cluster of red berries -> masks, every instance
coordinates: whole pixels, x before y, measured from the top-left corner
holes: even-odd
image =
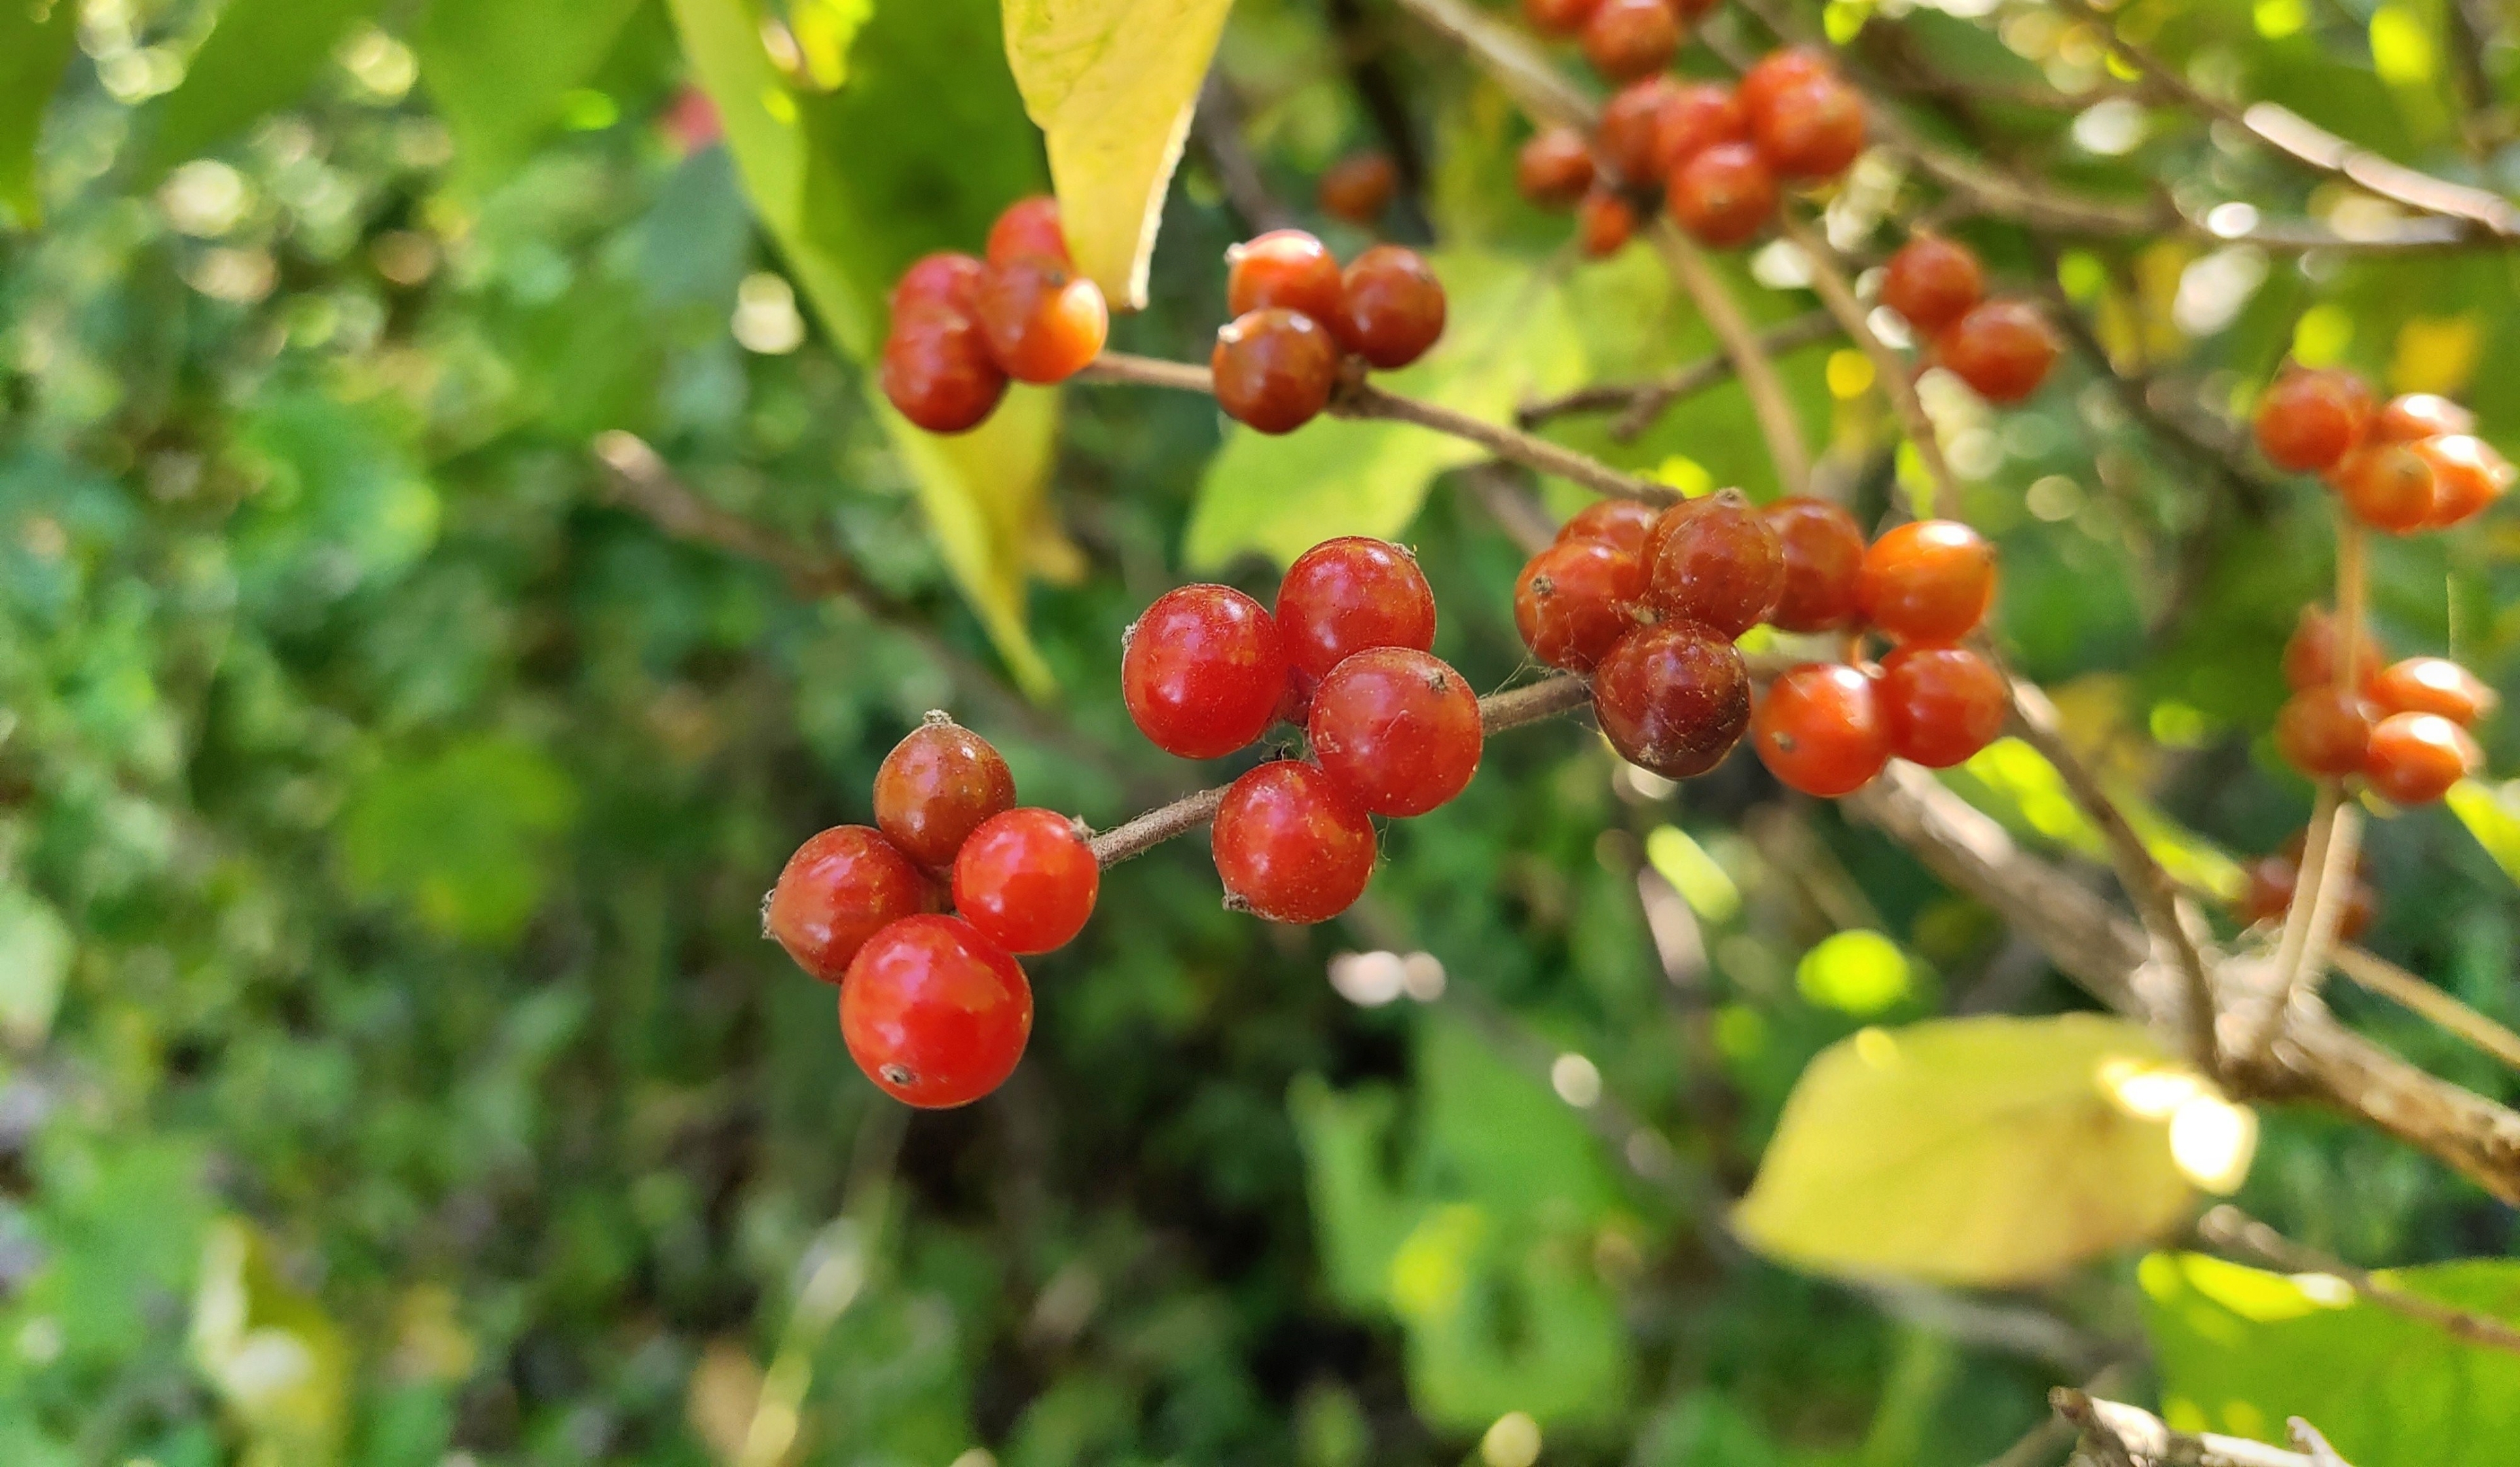
[[[1104,298],[1094,282],[1074,275],[1055,199],[1035,195],[1014,203],[996,219],[987,238],[985,259],[955,252],[933,252],[915,262],[896,284],[889,298],[891,323],[881,355],[880,382],[887,399],[907,420],[934,434],[966,433],[985,421],[1002,398],[1010,380],[1052,385],[1074,375],[1102,352],[1109,325]]]
[[[2366,626],[2357,629],[2352,691],[2338,687],[2345,653],[2336,618],[2313,606],[2304,610],[2283,653],[2282,671],[2293,693],[2280,711],[2273,729],[2276,751],[2293,768],[2314,779],[2361,775],[2372,792],[2403,807],[2430,803],[2481,765],[2483,756],[2467,730],[2492,711],[2498,700],[2491,687],[2445,657],[2414,657],[2383,665],[2383,651]]]
[[[2245,927],[2281,919],[2291,906],[2298,885],[2306,842],[2306,832],[2298,832],[2277,851],[2259,858],[2247,867],[2245,887],[2234,911]],[[2349,942],[2359,939],[2376,916],[2377,896],[2368,880],[2367,854],[2358,850],[2355,866],[2339,899],[2338,938]]]
[[[2409,392],[2379,404],[2368,387],[2350,370],[2290,369],[2268,390],[2254,420],[2257,441],[2267,460],[2287,471],[2320,473],[2356,521],[2400,535],[2459,525],[2480,513],[2511,486],[2514,469],[2497,450],[2474,436],[2475,419],[2467,409],[2439,395]]]
[[[1657,189],[1672,218],[1698,240],[1717,249],[1745,245],[1774,218],[1782,184],[1822,182],[1842,173],[1863,149],[1866,133],[1864,101],[1821,54],[1796,48],[1772,52],[1750,68],[1735,86],[1657,74],[1675,50],[1683,18],[1663,0],[1532,0],[1525,10],[1544,30],[1582,24],[1588,53],[1604,73],[1626,84],[1607,102],[1591,140],[1566,127],[1544,130],[1526,143],[1517,160],[1517,182],[1525,197],[1546,207],[1576,206],[1583,249],[1598,258],[1624,246]],[[1666,48],[1615,49],[1594,43],[1597,30],[1623,37],[1656,14],[1669,25],[1673,39]]]
[[[1229,323],[1220,328],[1211,357],[1213,388],[1220,409],[1264,434],[1286,434],[1317,416],[1328,405],[1349,357],[1372,368],[1393,369],[1413,363],[1434,344],[1444,329],[1447,307],[1443,287],[1421,256],[1400,245],[1373,245],[1343,268],[1318,237],[1299,229],[1278,229],[1233,247],[1227,252]]]
[[[1081,822],[1046,809],[1014,806],[1014,784],[1004,758],[983,739],[937,711],[894,748],[877,773],[873,794],[877,827],[843,825],[817,833],[790,857],[764,905],[764,928],[810,976],[839,986],[839,1022],[849,1053],[880,1089],[916,1107],[949,1107],[975,1100],[1001,1084],[1022,1054],[1033,1017],[1030,986],[1014,955],[1048,952],[1068,942],[1091,917],[1101,871]]]
[[[2025,400],[2043,385],[2062,346],[2043,313],[2032,303],[2015,298],[1986,298],[1982,265],[1968,246],[1937,234],[1916,233],[1890,258],[1882,276],[1879,299],[1910,325],[1920,346],[1930,344],[1932,357],[1988,401],[2003,406]]]
[[[1215,812],[1211,844],[1229,906],[1282,923],[1317,923],[1336,915],[1358,899],[1370,878],[1378,847],[1371,816],[1414,816],[1442,805],[1466,787],[1479,762],[1484,734],[1478,701],[1462,675],[1430,653],[1437,619],[1433,594],[1411,553],[1399,546],[1368,537],[1345,537],[1318,544],[1293,562],[1280,586],[1275,615],[1239,590],[1213,584],[1185,585],[1158,598],[1127,632],[1122,670],[1123,700],[1136,726],[1157,747],[1182,757],[1210,759],[1246,748],[1282,719],[1304,729],[1311,756],[1266,761],[1232,782]]]

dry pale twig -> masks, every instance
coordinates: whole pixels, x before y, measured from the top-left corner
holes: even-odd
[[[2285,1272],[2322,1274],[2338,1279],[2374,1305],[2432,1325],[2467,1343],[2520,1354],[2520,1329],[2500,1319],[2452,1307],[2403,1288],[2323,1252],[2291,1239],[2232,1205],[2221,1205],[2210,1210],[2196,1225],[2199,1235],[2222,1250],[2243,1252]]]
[[[2048,1396],[2052,1408],[2080,1431],[2085,1450],[2097,1461],[2116,1467],[2318,1467],[2311,1457],[2246,1439],[2173,1431],[2157,1417],[2139,1407],[2095,1398],[2075,1388],[2057,1388]]]

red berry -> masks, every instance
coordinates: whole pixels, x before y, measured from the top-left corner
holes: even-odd
[[[968,836],[985,820],[1014,805],[1014,783],[1004,758],[985,739],[935,712],[905,738],[885,756],[875,777],[873,795],[877,822],[886,838],[915,863],[937,871],[950,867]]]
[[[1968,527],[1954,521],[1933,520],[1908,523],[1885,533],[1867,551],[1858,581],[1858,601],[1868,620],[1895,641],[1946,645],[1962,639],[1982,621],[1992,602],[1996,580],[1995,548]]]
[[[2352,373],[2338,369],[2289,370],[2269,389],[2256,411],[2255,434],[2262,454],[2278,468],[2296,472],[2324,470],[2333,465],[2362,439],[2374,412],[2370,390]]]
[[[2062,346],[2039,308],[2020,300],[1993,299],[1973,307],[1939,335],[1935,344],[1939,360],[1990,403],[2004,405],[2027,399],[2044,382]]]
[[[2382,719],[2371,728],[2362,772],[2371,789],[2394,804],[2411,806],[2433,802],[2482,765],[2482,755],[2472,738],[2453,721],[2432,712],[2400,712]]]
[[[968,314],[974,310],[979,284],[985,276],[987,266],[976,256],[957,252],[934,252],[921,257],[904,272],[888,298],[889,313],[896,319],[917,304],[945,304]]]
[[[1259,432],[1275,435],[1288,433],[1317,417],[1327,405],[1337,377],[1339,346],[1325,326],[1312,317],[1289,309],[1272,307],[1243,314],[1220,329],[1211,355],[1212,382],[1220,410]]]
[[[1600,0],[1523,0],[1522,8],[1526,20],[1535,29],[1547,35],[1571,36],[1581,31]]]
[[[1695,621],[1726,636],[1737,636],[1772,614],[1785,586],[1783,548],[1764,517],[1736,490],[1727,490],[1672,506],[1657,530],[1653,559],[1646,568],[1649,599],[1663,617]]]
[[[1290,565],[1279,591],[1274,617],[1290,667],[1318,680],[1354,653],[1377,647],[1399,647],[1424,651],[1432,647],[1437,618],[1434,596],[1413,555],[1401,546],[1371,537],[1350,536],[1326,541],[1309,549]]]
[[[1270,726],[1286,687],[1287,664],[1281,636],[1267,611],[1249,597],[1229,587],[1202,584],[1180,587],[1157,599],[1128,631],[1122,668],[1124,701],[1137,727],[1157,747],[1182,757],[1212,758],[1247,746]]]
[[[1858,91],[1831,77],[1801,83],[1778,92],[1767,106],[1748,114],[1759,150],[1773,171],[1780,178],[1802,180],[1832,178],[1845,169],[1863,150],[1866,133],[1865,108]]]
[[[1983,749],[2001,733],[2009,709],[2009,692],[2002,673],[1981,655],[1964,648],[1901,647],[1883,659],[1879,696],[1893,755],[1932,769],[1958,765]]]
[[[925,883],[909,859],[875,829],[847,824],[822,831],[802,844],[787,862],[764,907],[764,928],[804,971],[825,983],[838,983],[861,946],[888,924],[922,911],[926,894]]]
[[[1422,356],[1442,334],[1446,316],[1446,298],[1441,283],[1419,255],[1404,247],[1380,244],[1362,252],[1343,271],[1341,312],[1331,325],[1343,345],[1379,370],[1403,367]]]
[[[893,319],[882,352],[878,381],[887,399],[909,422],[932,434],[954,434],[968,431],[986,420],[1007,390],[1008,375],[993,357],[984,332],[972,316],[941,301],[913,302]]]
[[[1516,178],[1518,191],[1531,203],[1544,207],[1565,207],[1583,197],[1595,179],[1596,167],[1585,138],[1572,129],[1560,127],[1538,132],[1523,145],[1517,157]]]
[[[1323,678],[1313,698],[1307,726],[1317,762],[1353,799],[1371,813],[1399,816],[1423,814],[1456,797],[1475,773],[1484,733],[1476,697],[1455,669],[1425,652],[1407,648],[1376,648],[1351,655]]]
[[[1582,539],[1599,540],[1641,557],[1650,532],[1663,514],[1660,508],[1634,499],[1602,498],[1588,505],[1562,525],[1554,539],[1559,543]]]
[[[1776,99],[1795,87],[1815,81],[1836,79],[1836,73],[1829,60],[1818,52],[1797,48],[1770,52],[1744,72],[1734,91],[1746,115],[1753,116],[1773,106]]]
[[[1032,1021],[1032,995],[1017,961],[959,917],[922,914],[895,922],[872,938],[849,967],[839,997],[839,1023],[848,1050],[858,1065],[884,1092],[915,1107],[941,1108],[964,1105],[996,1089],[1013,1070],[1023,1051]]]
[[[1100,289],[1090,280],[1073,276],[1063,263],[1034,254],[993,266],[981,284],[975,310],[991,354],[1008,375],[1026,383],[1049,384],[1063,381],[1088,364],[1101,352],[1107,333],[1107,311]]]
[[[1890,756],[1888,733],[1878,709],[1872,680],[1854,667],[1836,664],[1809,664],[1790,669],[1776,679],[1754,713],[1750,736],[1760,759],[1783,785],[1806,794],[1832,799],[1858,790],[1881,770]]]
[[[1916,233],[1889,259],[1879,298],[1909,324],[1919,339],[1930,339],[1976,305],[1983,298],[1983,270],[1974,252],[1963,245],[1938,234]]]
[[[1397,192],[1399,180],[1396,164],[1388,155],[1374,150],[1349,155],[1325,171],[1318,184],[1317,199],[1323,210],[1331,216],[1359,226],[1370,226],[1379,218]]]
[[[2297,853],[2268,854],[2247,867],[2247,884],[2235,913],[2245,925],[2281,919],[2290,908],[2298,883],[2299,857]],[[2376,897],[2359,869],[2350,876],[2342,901],[2337,932],[2340,940],[2353,941],[2367,929],[2376,912]]]
[[[1588,257],[1598,259],[1613,255],[1630,241],[1636,226],[1635,210],[1621,194],[1601,188],[1597,188],[1585,196],[1578,209],[1578,231],[1582,250]]]
[[[1010,809],[991,817],[970,834],[953,864],[953,891],[956,909],[978,933],[1012,953],[1025,954],[1051,951],[1072,940],[1091,916],[1099,890],[1100,867],[1078,821],[1044,808]]]
[[[2361,523],[2396,534],[2408,534],[2425,527],[2434,513],[2436,486],[2431,464],[2411,446],[2403,443],[2373,442],[2350,450],[2325,475],[2349,512]]]
[[[1061,226],[1058,205],[1052,196],[1034,195],[1018,200],[1002,212],[992,226],[985,247],[986,258],[991,265],[1004,265],[1027,257],[1045,258],[1065,265],[1072,265]]]
[[[2313,778],[2339,777],[2362,769],[2373,729],[2369,709],[2360,697],[2345,695],[2328,686],[2296,692],[2279,710],[2272,734],[2278,754],[2295,770]]]
[[[2336,619],[2322,608],[2305,605],[2285,645],[2281,661],[2282,674],[2288,686],[2296,691],[2326,687],[2336,681],[2339,650]],[[2374,688],[2386,651],[2365,625],[2361,629],[2357,649],[2358,683],[2368,695]]]
[[[1229,315],[1238,317],[1265,307],[1281,307],[1301,313],[1326,324],[1336,317],[1341,298],[1340,270],[1336,260],[1319,239],[1300,229],[1278,229],[1227,249]]]
[[[1709,145],[1682,163],[1668,179],[1666,205],[1674,219],[1698,241],[1716,248],[1732,248],[1754,238],[1775,214],[1778,199],[1777,180],[1755,146],[1744,141]]]
[[[2368,427],[2370,436],[2384,441],[2410,442],[2433,436],[2473,434],[2477,420],[2471,410],[2445,397],[2429,393],[2406,393],[2393,397],[2382,405]]]
[[[2419,439],[2409,446],[2433,472],[2434,497],[2427,523],[2431,527],[2446,527],[2460,524],[2481,512],[2507,490],[2514,478],[2514,469],[2497,450],[2470,435],[2452,434]]]
[[[1780,630],[1805,633],[1831,630],[1848,624],[1858,614],[1857,583],[1866,550],[1862,529],[1852,515],[1840,506],[1812,496],[1794,495],[1778,499],[1766,507],[1763,515],[1780,546],[1784,568],[1782,588],[1769,620]]]
[[[2470,727],[2491,711],[2499,700],[2494,690],[2468,670],[2446,658],[2416,657],[2394,663],[2380,671],[2367,686],[2371,697],[2384,713],[2430,712],[2450,719],[2463,727]]]
[[[1688,83],[1676,86],[1657,116],[1654,141],[1653,170],[1646,178],[1664,178],[1697,154],[1718,143],[1749,141],[1749,123],[1730,86],[1714,83]]]
[[[1376,840],[1369,815],[1317,765],[1289,759],[1261,764],[1237,779],[1226,793],[1215,815],[1211,841],[1215,863],[1229,901],[1271,921],[1299,924],[1319,923],[1340,914],[1364,893],[1375,861]]]
[[[1651,75],[1624,86],[1604,104],[1594,139],[1601,159],[1624,185],[1647,185],[1661,175],[1655,165],[1657,129],[1662,112],[1675,99],[1678,89],[1669,76]]]
[[[1517,629],[1533,655],[1545,664],[1579,671],[1591,669],[1620,639],[1638,627],[1637,606],[1643,594],[1644,574],[1637,556],[1604,539],[1565,538],[1534,555],[1524,567],[1515,588],[1514,613]]]
[[[1746,666],[1732,642],[1694,622],[1667,621],[1641,629],[1621,640],[1594,670],[1593,701],[1598,726],[1615,750],[1630,762],[1673,780],[1693,777],[1714,768],[1739,740],[1751,717],[1750,684]]]
[[[1600,74],[1614,82],[1628,81],[1665,69],[1677,52],[1684,33],[1679,18],[1665,0],[1599,0],[1583,26],[1582,46],[1587,58]]]

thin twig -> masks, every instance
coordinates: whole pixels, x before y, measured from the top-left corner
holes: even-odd
[[[1423,23],[1464,48],[1512,95],[1518,107],[1542,125],[1572,125],[1589,132],[1598,114],[1598,104],[1568,81],[1545,56],[1519,33],[1459,0],[1400,0],[1400,4]]]
[[[2520,1071],[2520,1036],[2417,976],[2360,947],[2339,946],[2332,957],[2335,970],[2361,987],[2391,1000],[2475,1046],[2516,1071]]]
[[[2210,1210],[2196,1225],[2200,1235],[2219,1249],[2244,1252],[2284,1272],[2323,1274],[2339,1279],[2375,1306],[2435,1326],[2467,1343],[2520,1355],[2520,1330],[2505,1320],[2456,1307],[2412,1292],[2313,1247],[2295,1241],[2235,1207],[2223,1204]]]
[[[2101,1399],[2074,1388],[2057,1388],[2048,1394],[2051,1407],[2080,1431],[2086,1447],[2095,1460],[2116,1467],[2318,1467],[2310,1457],[2248,1439],[2173,1431],[2155,1415],[2130,1404]]]
[[[1797,216],[1789,204],[1778,210],[1781,234],[1804,254],[1812,285],[1826,308],[1872,364],[1878,385],[1891,402],[1935,487],[1937,512],[1956,517],[1960,505],[1959,486],[1943,454],[1934,424],[1916,393],[1908,363],[1872,331],[1866,312],[1829,245]]]
[[[1212,67],[1205,78],[1193,115],[1192,133],[1230,206],[1254,234],[1293,224],[1294,216],[1272,193],[1241,135],[1242,108],[1221,67]]]
[[[1608,427],[1612,436],[1623,441],[1639,436],[1671,404],[1732,378],[1735,369],[1730,356],[1720,351],[1643,382],[1598,384],[1522,406],[1516,414],[1518,425],[1531,429],[1559,416],[1616,410],[1619,414]],[[1773,357],[1828,340],[1840,332],[1831,314],[1816,310],[1767,328],[1756,337],[1763,351]]]
[[[1657,217],[1649,230],[1652,242],[1674,276],[1689,296],[1732,364],[1750,400],[1782,490],[1790,495],[1806,492],[1810,481],[1812,457],[1788,394],[1760,337],[1700,250],[1667,218]]]

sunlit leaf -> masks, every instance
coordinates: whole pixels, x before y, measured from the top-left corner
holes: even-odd
[[[256,1448],[250,1459],[276,1467],[323,1467],[339,1459],[346,1410],[349,1352],[341,1333],[315,1297],[284,1281],[269,1256],[269,1245],[247,1221],[229,1217],[214,1223],[204,1244],[191,1325],[193,1356]]]
[[[214,148],[267,114],[287,106],[306,91],[353,22],[377,13],[379,0],[230,0],[220,8],[214,26],[189,63],[182,82],[158,104],[156,134],[149,154],[153,169],[161,170]]]
[[[0,882],[0,1036],[22,1048],[41,1042],[50,1028],[75,947],[69,929],[52,907],[19,886]]]
[[[45,112],[74,46],[78,8],[74,0],[15,0],[0,7],[0,215],[22,227],[34,225],[40,213],[34,179],[34,153]]]
[[[639,0],[573,0],[566,4],[525,4],[511,0],[432,0],[411,35],[421,66],[421,77],[457,141],[459,161],[474,179],[494,178],[510,167],[540,135],[562,122],[571,94],[597,72]]]
[[[2446,803],[2498,866],[2516,882],[2520,882],[2520,782],[2491,783],[2472,778],[2460,781],[2446,795]]]
[[[1811,1002],[1862,1018],[1877,1014],[1912,994],[1912,964],[1897,944],[1879,933],[1867,930],[1849,930],[1832,935],[1804,953],[1795,970],[1796,986]]]

